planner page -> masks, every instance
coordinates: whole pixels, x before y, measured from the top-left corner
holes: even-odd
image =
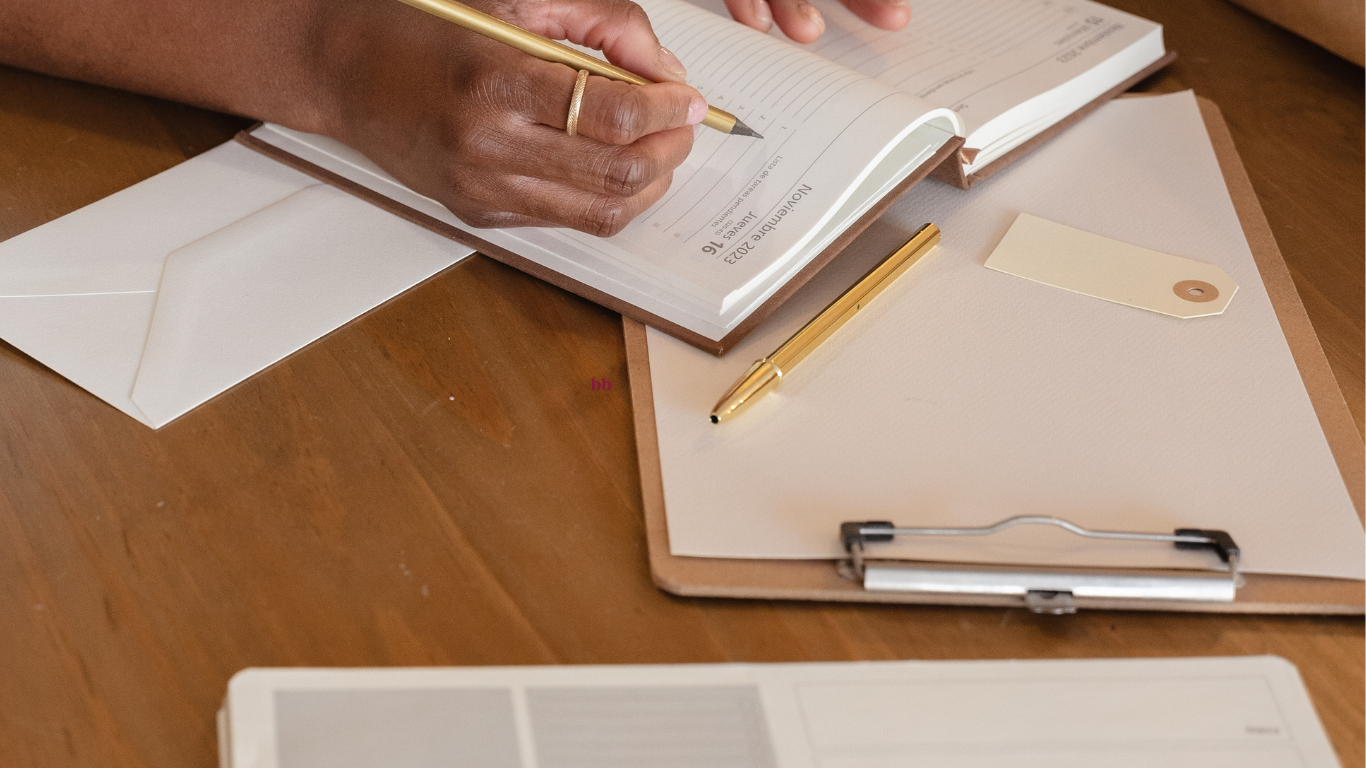
[[[722,339],[867,210],[871,201],[880,200],[910,172],[932,157],[951,135],[926,123],[903,140],[873,169],[839,207],[827,215],[822,225],[812,229],[801,252],[722,312],[706,309],[670,288],[662,287],[616,264],[596,257],[577,247],[563,231],[532,228],[492,230],[470,228],[437,201],[412,191],[353,149],[324,136],[303,133],[267,123],[251,131],[251,137],[444,224],[466,231],[503,247],[528,260],[712,340]]]
[[[1238,219],[1193,94],[1115,100],[1032,154],[965,192],[942,185],[919,185],[721,360],[649,329],[648,347],[669,543],[676,556],[758,558],[836,558],[844,555],[838,529],[844,521],[889,520],[906,526],[981,527],[1017,515],[1058,516],[1090,529],[1168,533],[1184,527],[1226,530],[1239,543],[1244,571],[1362,580],[1366,557],[1362,525],[1314,410]],[[1109,302],[987,269],[983,263],[1021,212],[1118,241],[1218,266],[1240,287],[1222,315],[1183,320]],[[1035,525],[984,538],[908,537],[877,546],[877,556],[935,561],[1049,566],[1210,568],[1214,556],[1146,542],[1095,541]],[[928,220],[942,228],[943,241],[782,379],[779,389],[719,426],[706,417],[733,382]]]
[[[616,236],[605,239],[561,228],[473,229],[465,225],[438,202],[411,191],[354,150],[333,140],[268,124],[252,131],[252,136],[445,223],[460,228],[542,266],[710,339],[722,339],[860,216],[963,129],[958,116],[856,72],[679,0],[645,0],[644,4],[661,39],[689,68],[689,80],[713,105],[732,112],[764,136],[758,139],[698,128],[692,153],[676,171],[667,193]]]
[[[611,264],[683,297],[712,316],[723,313],[789,263],[863,182],[923,122],[938,121],[936,148],[961,127],[950,111],[940,109],[837,64],[679,0],[643,0],[659,39],[688,67],[689,80],[713,105],[731,112],[764,136],[759,140],[698,128],[692,154],[677,170],[665,196],[614,237],[604,239],[568,230],[509,231],[488,238],[520,254],[520,241],[558,252],[580,253]],[[918,163],[897,169],[902,177],[916,168]],[[909,160],[924,159],[919,151]]]
[[[969,169],[981,167],[1104,93],[1165,55],[1161,25],[1089,0],[911,0],[912,16],[907,27],[899,31],[879,30],[860,20],[836,0],[811,0],[826,18],[826,32],[806,49],[957,114],[964,122],[967,149],[983,150]],[[727,14],[723,0],[692,0],[716,14]]]
[[[1277,656],[1192,659],[722,664],[356,669],[248,669],[233,676],[220,724],[221,768],[475,768],[692,768],[706,765],[733,768],[1055,768],[1291,768],[1337,768],[1337,761],[1295,667]]]

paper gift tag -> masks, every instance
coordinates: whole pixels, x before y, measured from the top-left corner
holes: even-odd
[[[1219,267],[1123,243],[1023,213],[1021,213],[985,263],[988,268],[1085,295],[1181,318],[1193,318],[1223,313],[1238,285]]]

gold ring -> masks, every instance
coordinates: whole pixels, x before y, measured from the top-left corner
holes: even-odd
[[[570,104],[568,113],[566,131],[569,136],[575,136],[577,132],[580,111],[589,71],[580,69],[578,73]]]

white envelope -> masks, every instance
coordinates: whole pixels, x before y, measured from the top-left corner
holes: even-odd
[[[231,142],[60,219],[0,243],[0,338],[145,424],[158,428],[271,364],[469,255],[471,250]]]

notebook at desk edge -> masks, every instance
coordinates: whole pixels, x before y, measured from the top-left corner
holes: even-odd
[[[503,263],[720,357],[758,326],[914,186],[928,177],[964,189],[1024,156],[1108,102],[1176,60],[1176,53],[1170,53],[973,175],[964,174],[963,138],[952,138],[850,226],[724,337],[717,342],[650,312],[483,239],[476,229],[453,226],[251,135],[262,124],[258,123],[242,131],[235,137],[239,143],[367,201],[405,219],[451,239]]]

